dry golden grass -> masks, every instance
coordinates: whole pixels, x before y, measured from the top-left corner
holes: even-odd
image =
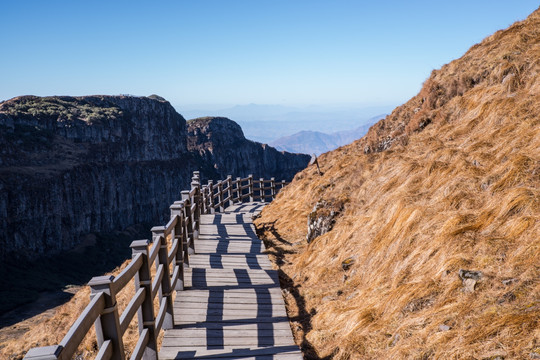
[[[16,338],[1,344],[0,355],[0,359],[13,360],[18,360],[22,359],[28,350],[34,347],[39,347],[59,344],[70,328],[88,304],[90,300],[90,287],[85,286],[76,293],[70,301],[60,306],[52,317],[41,321],[35,326],[31,327],[22,337]],[[98,351],[95,330],[93,326],[79,347],[77,352],[74,357],[78,359],[94,359]],[[125,354],[129,359],[135,346],[138,340],[138,325],[137,316],[135,316],[123,337]],[[124,310],[135,293],[134,281],[132,279],[125,288],[116,295],[120,315]],[[118,275],[129,263],[129,259],[119,267],[107,275]],[[159,295],[154,300],[154,311],[156,315],[159,308]],[[160,346],[163,336],[163,331],[158,338],[158,346]],[[154,265],[152,268],[152,276],[156,275]],[[170,240],[168,243],[170,250]],[[173,301],[175,296],[173,292]]]
[[[319,176],[313,167],[306,168],[263,212],[256,225],[270,245],[270,251],[283,273],[282,280],[291,295],[286,296],[297,340],[309,358],[332,356],[336,359],[490,359],[499,355],[509,359],[528,359],[532,352],[540,353],[540,11],[536,11],[529,18],[491,36],[472,48],[461,58],[432,73],[419,94],[372,128],[364,139],[321,156],[319,160],[324,176]],[[345,204],[332,231],[306,244],[307,216],[320,199]],[[465,293],[458,273],[459,269],[479,270],[485,274],[473,293]],[[356,261],[348,272],[342,270],[341,263],[352,255]],[[448,325],[450,330],[442,331],[440,325]],[[505,286],[502,280],[516,279]]]

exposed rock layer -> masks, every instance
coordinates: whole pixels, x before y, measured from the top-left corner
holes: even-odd
[[[213,172],[215,178],[225,178],[228,174],[244,177],[252,173],[256,178],[261,177],[268,178],[276,176],[276,180],[291,179],[298,170],[304,168],[310,160],[310,155],[292,154],[282,151],[281,152],[270,146],[245,139],[241,126],[226,118],[220,117],[204,117],[188,121],[188,150],[198,154],[203,158],[203,163],[211,164],[214,169],[208,169],[209,174]],[[277,174],[282,174],[279,178]]]
[[[78,244],[81,235],[91,232],[107,232],[143,222],[160,223],[166,218],[169,204],[178,198],[181,190],[189,186],[192,170],[201,170],[203,178],[216,178],[230,173],[241,177],[251,172],[256,176],[290,178],[307,164],[308,160],[305,156],[281,153],[245,139],[238,125],[233,122],[209,121],[207,125],[213,131],[205,134],[205,143],[197,144],[197,137],[190,139],[190,148],[197,148],[193,153],[188,150],[188,139],[185,119],[166,101],[157,97],[114,96],[48,97],[22,96],[0,104],[0,224],[0,259],[9,254],[31,258],[44,254],[66,250]]]

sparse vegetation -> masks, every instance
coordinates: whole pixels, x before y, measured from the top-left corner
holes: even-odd
[[[295,181],[268,206],[256,223],[280,269],[295,336],[308,358],[364,359],[527,359],[539,348],[540,340],[540,88],[540,9],[527,19],[491,36],[472,48],[461,58],[432,73],[419,95],[396,110],[383,122],[374,126],[366,138],[319,157],[323,177],[312,166],[296,176]],[[336,202],[344,193],[348,198],[331,231],[306,244],[306,217],[318,201]],[[460,269],[479,271],[483,273],[473,283],[460,277]],[[346,271],[341,264],[352,256],[355,261]]]
[[[95,245],[66,254],[41,260],[32,264],[3,264],[0,288],[11,290],[1,294],[3,310],[15,303],[20,304],[22,299],[15,299],[20,294],[27,294],[30,301],[36,298],[40,291],[46,291],[59,290],[69,284],[84,285],[91,277],[99,275],[111,270],[108,274],[118,275],[129,262],[131,252],[129,245],[134,237],[146,237],[150,224],[141,224],[124,232],[117,232],[109,235],[103,234],[97,236]],[[21,325],[27,328],[23,336],[15,338],[4,338],[0,332],[0,354],[0,359],[18,360],[22,359],[28,350],[33,347],[53,345],[59,343],[89,302],[90,298],[90,290],[89,286],[83,286],[70,300],[56,309],[53,316],[33,321],[30,325]],[[97,345],[93,328],[79,348],[78,353],[83,359],[96,357]],[[131,353],[138,338],[137,319],[135,317],[124,337],[127,355]],[[120,311],[124,309],[134,294],[133,280],[117,297]],[[13,271],[15,266],[26,267],[27,271]],[[7,276],[7,270],[13,270],[8,273],[20,277]],[[115,268],[116,264],[124,263]]]
[[[95,124],[105,120],[109,121],[122,118],[123,114],[122,110],[115,106],[107,105],[102,101],[98,105],[71,97],[45,97],[25,96],[17,99],[17,101],[11,101],[8,103],[3,103],[3,107],[0,108],[5,114],[22,118],[26,116],[42,120],[53,117],[59,121],[83,121],[89,124]]]

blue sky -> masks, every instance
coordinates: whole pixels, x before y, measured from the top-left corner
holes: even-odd
[[[21,1],[4,1],[0,15],[0,32],[2,40],[0,100],[24,94],[46,95],[129,94],[142,95],[159,94],[179,106],[191,104],[245,104],[249,103],[295,105],[304,104],[400,104],[415,94],[432,70],[460,56],[471,46],[492,33],[526,17],[539,6],[537,1],[524,0],[514,1],[482,0],[425,1],[263,0],[95,1]]]

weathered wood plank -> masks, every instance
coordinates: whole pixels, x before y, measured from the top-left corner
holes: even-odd
[[[230,310],[266,310],[271,309],[275,311],[279,311],[283,309],[282,304],[277,304],[271,303],[267,304],[251,303],[243,303],[239,301],[234,303],[224,302],[219,305],[221,309]],[[186,309],[198,310],[201,309],[209,311],[213,311],[216,305],[211,303],[193,302],[181,302],[175,304],[173,307],[179,311]]]
[[[213,346],[252,346],[254,345],[259,346],[290,345],[292,340],[292,336],[279,337],[273,336],[260,337],[255,334],[252,336],[239,336],[225,337],[221,336],[207,337],[203,336],[199,337],[192,337],[164,338],[162,345],[162,347],[172,347]]]
[[[254,304],[274,304],[278,305],[280,304],[284,304],[283,300],[277,300],[273,298],[258,299],[255,297],[251,297],[249,298],[245,297],[229,298],[225,298],[225,300],[215,299],[210,299],[206,300],[205,298],[191,297],[180,303],[195,303],[198,301],[203,301],[206,303],[214,303],[223,304],[224,302],[228,303],[247,304],[245,305]]]
[[[177,321],[179,324],[186,323],[200,323],[223,322],[224,324],[231,323],[237,324],[246,323],[252,323],[256,324],[269,323],[288,321],[286,314],[278,315],[264,314],[260,315],[256,313],[248,314],[228,314],[228,313],[216,315],[212,314],[184,314],[179,316]]]
[[[225,329],[249,329],[253,327],[257,327],[259,325],[256,323],[249,323],[233,321],[226,321],[228,322],[220,321],[210,321],[199,323],[177,321],[175,323],[177,329],[190,329],[194,328],[199,329],[218,329],[216,330]],[[290,330],[290,326],[288,321],[282,321],[280,322],[268,323],[264,325],[270,326],[271,325],[274,330]]]
[[[276,356],[293,355],[292,359],[296,359],[296,356],[301,356],[297,359],[302,359],[301,354],[296,345],[288,345],[284,346],[261,347],[241,348],[236,348],[228,346],[223,348],[219,347],[195,347],[197,346],[179,348],[167,347],[160,352],[160,358],[173,359],[209,358],[233,358],[256,357],[272,355]]]
[[[239,329],[235,328],[233,329],[228,328],[218,329],[201,329],[195,328],[173,329],[167,331],[164,338],[169,338],[181,337],[185,338],[194,337],[208,337],[221,336],[228,337],[235,336],[240,337],[245,336],[249,337],[256,336],[264,337],[269,336],[283,337],[292,336],[290,329],[259,329],[255,326],[250,329]]]
[[[228,316],[258,317],[267,316],[287,316],[286,312],[284,308],[275,308],[277,309],[269,308],[263,309],[259,308],[255,309],[235,309],[216,307],[218,308],[193,308],[189,309],[183,308],[177,308],[173,308],[184,313],[188,310],[190,315],[202,315],[223,316],[224,318]]]

